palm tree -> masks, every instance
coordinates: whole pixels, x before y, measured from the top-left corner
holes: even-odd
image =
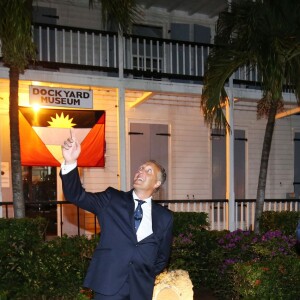
[[[270,153],[276,113],[283,108],[283,87],[286,83],[293,88],[299,105],[300,87],[300,0],[294,0],[239,0],[231,3],[228,10],[221,13],[216,26],[215,46],[209,55],[207,68],[201,101],[201,107],[203,111],[205,120],[208,124],[220,128],[229,127],[222,108],[227,99],[227,95],[224,88],[229,78],[240,66],[256,66],[261,77],[262,98],[257,103],[257,117],[267,116],[267,121],[262,151],[260,169],[257,190],[254,231],[259,233],[259,222],[263,209],[269,157]]]
[[[22,183],[22,175],[20,151],[18,108],[18,90],[19,76],[25,69],[31,61],[35,59],[35,46],[32,40],[31,27],[32,5],[33,0],[0,0],[0,38],[2,45],[3,60],[5,64],[9,69],[10,88],[9,105],[10,130],[11,152],[11,162],[12,178],[13,196],[14,214],[15,218],[20,218],[25,217],[25,207]],[[102,18],[104,23],[111,19],[117,25],[118,29],[125,32],[129,30],[131,23],[138,17],[139,13],[134,0],[97,0],[102,6]],[[89,0],[91,6],[96,0]]]
[[[35,47],[31,37],[31,20],[32,0],[0,0],[0,38],[2,42],[3,63],[9,68],[10,89],[9,98],[10,139],[11,143],[11,166],[12,178],[13,198],[14,214],[15,218],[20,218],[25,217],[25,208],[22,183],[22,174],[20,154],[19,126],[18,109],[18,89],[19,75],[24,71],[30,60],[34,59],[35,55]]]
[[[11,152],[11,166],[12,178],[13,196],[14,214],[15,218],[21,218],[25,217],[25,206],[23,194],[21,158],[20,151],[19,125],[18,108],[19,80],[20,73],[23,73],[30,61],[34,60],[35,56],[35,46],[32,40],[31,27],[32,0],[0,0],[0,38],[2,45],[3,60],[5,64],[9,69],[9,77],[10,81],[9,94],[9,110],[10,130]],[[118,28],[124,31],[128,30],[134,18],[138,17],[138,11],[134,0],[99,0],[102,5],[103,22],[110,20],[116,23]],[[96,1],[90,0],[90,6]]]
[[[96,3],[100,3],[101,7],[102,17],[102,23],[106,26],[113,26],[117,31],[124,32],[129,32],[132,24],[136,21],[140,19],[141,12],[137,5],[136,0],[89,0],[90,8]]]

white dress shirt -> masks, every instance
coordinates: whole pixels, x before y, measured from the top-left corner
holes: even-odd
[[[137,231],[137,240],[140,241],[153,233],[152,226],[152,207],[151,200],[152,202],[152,197],[151,197],[142,200],[146,202],[141,206],[143,211],[143,217]],[[135,199],[139,199],[134,190],[133,191],[133,198]],[[138,202],[134,200],[135,204],[135,209],[137,208]]]

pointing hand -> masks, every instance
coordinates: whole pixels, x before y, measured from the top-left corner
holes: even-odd
[[[81,151],[81,147],[75,136],[75,133],[73,128],[71,128],[70,131],[70,137],[66,140],[64,142],[62,146],[62,152],[65,162],[65,164],[71,164],[76,162],[78,158]]]

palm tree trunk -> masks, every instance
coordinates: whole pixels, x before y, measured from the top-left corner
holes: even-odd
[[[275,118],[277,111],[277,101],[270,109],[268,116],[268,121],[267,121],[262,151],[260,169],[258,183],[256,201],[255,216],[254,229],[255,233],[259,233],[260,229],[260,218],[262,214],[263,210],[264,203],[265,197],[266,182],[267,178],[268,166],[269,159],[273,135],[275,123]]]
[[[11,154],[11,166],[12,182],[13,196],[14,218],[21,218],[25,217],[25,206],[23,193],[22,176],[21,160],[20,149],[19,126],[19,111],[18,107],[19,73],[19,69],[15,67],[11,67],[9,72],[10,82],[10,91],[9,108],[10,130]]]

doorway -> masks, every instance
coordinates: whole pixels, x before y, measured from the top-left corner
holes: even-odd
[[[133,177],[140,165],[149,160],[154,160],[161,164],[165,169],[168,174],[168,142],[169,136],[168,129],[168,125],[160,124],[132,123],[131,122],[129,136],[130,134],[130,178],[132,183]],[[168,200],[168,176],[167,179],[163,186],[159,190],[153,197],[153,199],[158,200]]]
[[[226,140],[224,131],[217,130],[213,130],[211,135],[212,143],[212,199],[226,199]],[[235,130],[234,153],[234,175],[235,197],[237,199],[245,199],[245,178],[246,166],[245,161],[246,149],[246,145],[245,130]]]
[[[212,130],[211,136],[212,144],[212,199],[219,200],[226,199],[226,138],[224,130]],[[234,183],[235,199],[245,199],[245,195],[246,153],[246,145],[245,130],[235,130],[234,133],[235,137],[234,146]],[[246,215],[246,205],[244,204],[238,203],[238,208],[236,217],[236,221],[243,221],[241,218]],[[222,203],[221,205],[220,210],[220,221],[224,221],[224,208]],[[215,220],[217,217],[217,212],[215,209]],[[243,214],[241,214],[241,210],[243,210]]]

